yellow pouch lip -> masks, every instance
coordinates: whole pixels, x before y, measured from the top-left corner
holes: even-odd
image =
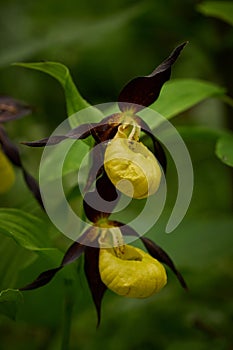
[[[160,166],[156,158],[150,150],[140,142],[135,141],[131,141],[125,138],[114,138],[109,144],[106,149],[104,163],[105,170],[109,178],[116,188],[126,195],[139,199],[145,198],[157,192],[160,184],[162,174]],[[133,192],[129,186],[128,181],[130,181],[133,187]]]
[[[138,248],[127,245],[125,245],[123,249],[117,250],[113,248],[108,248],[100,249],[99,262],[99,269],[101,278],[104,284],[111,290],[117,294],[128,297],[135,298],[146,298],[160,291],[166,284],[167,278],[165,269],[161,263],[142,250]]]

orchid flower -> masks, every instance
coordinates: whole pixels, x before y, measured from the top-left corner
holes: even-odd
[[[178,57],[186,43],[182,43],[150,75],[133,79],[124,87],[119,95],[118,102],[120,112],[105,118],[99,123],[83,124],[71,130],[65,135],[55,136],[32,142],[24,142],[27,146],[37,147],[54,145],[68,138],[75,139],[84,139],[91,135],[96,144],[103,144],[102,152],[93,152],[92,166],[87,180],[83,202],[84,213],[92,225],[69,247],[59,267],[41,273],[34,281],[20,290],[29,290],[44,286],[65,266],[76,260],[84,253],[84,268],[86,276],[97,312],[99,325],[100,319],[102,298],[107,288],[122,296],[136,298],[146,298],[160,291],[167,284],[167,275],[163,264],[167,265],[176,275],[182,287],[188,289],[185,281],[166,252],[150,239],[139,235],[136,231],[129,226],[120,222],[113,221],[109,218],[121,193],[138,199],[145,198],[156,193],[160,184],[162,168],[166,173],[166,158],[164,150],[144,120],[137,115],[139,111],[153,103],[158,97],[163,84],[170,78],[171,67]],[[125,243],[125,236],[132,236],[141,240],[148,252]],[[153,141],[153,149],[149,150],[140,140],[141,131],[145,132]],[[106,210],[93,208],[89,203],[98,202],[98,195],[107,202]],[[128,191],[126,181],[131,181],[134,189],[133,193]],[[102,166],[96,174],[96,159],[100,159]],[[89,190],[94,183],[94,190]]]

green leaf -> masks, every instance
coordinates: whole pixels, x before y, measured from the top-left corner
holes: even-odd
[[[225,164],[230,166],[233,167],[233,134],[229,134],[222,137],[217,141],[216,148],[216,154],[219,159]]]
[[[90,106],[90,104],[81,96],[74,83],[71,76],[68,68],[64,65],[60,63],[54,62],[40,62],[36,63],[15,63],[15,65],[36,70],[41,71],[50,75],[59,81],[63,88],[64,89],[67,107],[67,112],[69,116],[81,110]],[[74,127],[78,125],[73,125]]]
[[[203,14],[207,16],[210,16],[215,17],[224,21],[232,25],[233,25],[233,3],[229,1],[207,1],[202,3],[197,6],[197,10]]]
[[[5,235],[0,234],[0,238],[1,242],[0,249],[1,262],[0,267],[0,290],[11,288],[15,288],[18,283],[18,279],[20,275],[22,270],[32,264],[36,260],[37,256],[32,251],[26,250],[18,245],[15,241]]]
[[[13,65],[36,70],[46,73],[56,79],[60,83],[64,90],[67,110],[67,113],[69,117],[69,123],[73,129],[82,123],[100,121],[103,117],[102,113],[97,108],[93,107],[82,97],[74,83],[68,68],[64,65],[60,63],[56,62],[36,62],[34,63],[14,63]],[[88,107],[88,120],[86,114],[87,113],[79,114],[75,114]]]
[[[168,119],[169,119],[190,108],[208,98],[213,97],[220,96],[224,95],[225,89],[214,84],[205,81],[190,79],[175,79],[165,84],[157,101],[153,104],[150,107]]]
[[[188,141],[193,140],[206,140],[215,141],[220,137],[224,135],[228,134],[228,132],[224,130],[220,129],[215,129],[203,126],[178,126],[177,129],[179,133],[182,137],[187,139]]]
[[[47,257],[52,260],[59,261],[61,256],[61,254],[57,249],[52,247],[51,244],[48,233],[49,229],[49,224],[46,222],[30,214],[26,213],[21,210],[17,209],[4,209],[0,208],[0,233],[12,238],[22,247],[29,250],[41,253]]]
[[[23,299],[22,295],[19,290],[9,289],[5,290],[3,290],[0,294],[0,314],[2,314],[14,320],[15,320],[18,309],[20,305],[23,301]]]

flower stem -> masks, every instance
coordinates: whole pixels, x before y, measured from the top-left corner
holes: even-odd
[[[64,279],[65,289],[64,305],[63,320],[63,328],[62,337],[61,350],[69,350],[70,336],[72,320],[72,315],[74,304],[74,300],[72,290],[72,280],[68,279]]]

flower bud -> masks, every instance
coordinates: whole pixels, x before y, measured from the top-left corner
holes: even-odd
[[[105,170],[109,178],[116,188],[127,196],[133,197],[138,199],[145,198],[155,193],[159,187],[161,179],[161,170],[158,162],[150,150],[140,142],[131,140],[126,138],[118,137],[120,138],[114,138],[109,144],[106,149],[104,163]],[[129,182],[131,182],[131,187]]]
[[[0,194],[3,193],[7,192],[12,186],[15,180],[15,176],[13,168],[7,157],[5,155],[0,148]]]
[[[108,288],[119,295],[135,298],[146,298],[160,291],[166,284],[167,280],[166,271],[161,263],[140,249],[127,245],[126,244],[122,250],[111,248],[100,249],[99,258],[99,270],[102,281]]]

